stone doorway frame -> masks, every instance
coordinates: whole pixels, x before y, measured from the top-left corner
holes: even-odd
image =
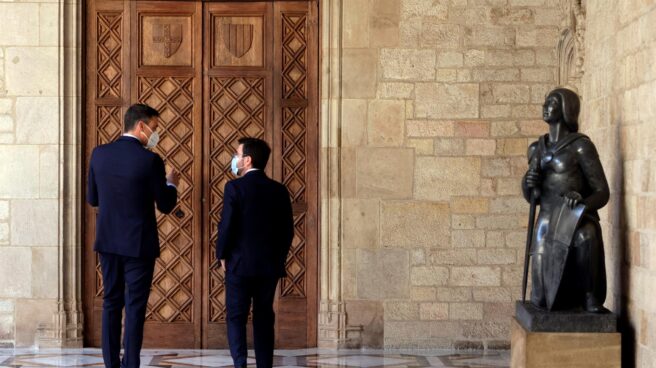
[[[36,336],[36,347],[79,347],[83,346],[82,271],[82,250],[83,196],[87,175],[82,172],[84,156],[83,151],[84,133],[83,108],[84,84],[83,61],[85,38],[83,17],[85,0],[59,0],[59,65],[58,70],[59,92],[59,113],[57,117],[59,128],[59,190],[57,279],[58,277],[57,308],[51,324],[39,326]],[[342,241],[341,220],[342,213],[341,178],[341,103],[342,78],[341,74],[342,46],[342,0],[317,0],[319,4],[320,90],[320,185],[319,293],[318,346],[329,348],[359,346],[360,327],[348,327],[342,295],[341,245]]]

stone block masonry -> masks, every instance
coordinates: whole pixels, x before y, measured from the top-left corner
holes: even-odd
[[[656,94],[656,10],[652,3],[633,1],[603,3],[587,1],[585,57],[583,85],[584,94],[582,131],[590,136],[597,146],[611,189],[610,203],[601,214],[604,237],[609,288],[606,306],[621,315],[622,349],[622,367],[650,367],[656,360],[656,301],[651,290],[656,283],[656,217],[654,209],[656,204],[656,162],[654,158],[656,137],[654,99]]]
[[[444,347],[499,346],[499,341],[510,341],[509,323],[513,300],[519,297],[523,241],[528,205],[520,195],[519,184],[525,169],[527,144],[547,130],[540,118],[544,94],[556,84],[558,62],[555,51],[564,17],[557,1],[475,0],[349,0],[344,2],[343,31],[344,65],[348,78],[341,87],[344,98],[342,140],[349,157],[342,160],[346,200],[344,241],[357,259],[344,262],[344,284],[349,292],[344,301],[361,306],[364,299],[369,307],[350,308],[349,320],[363,320],[365,315],[383,310],[383,319],[364,328],[383,332],[379,347],[428,348]],[[390,285],[378,282],[387,270],[379,268],[389,267],[400,277]],[[404,252],[398,262],[390,255]],[[408,293],[394,293],[402,287]]]
[[[0,266],[0,347],[22,347],[35,345],[37,326],[52,327],[54,313],[57,309],[59,237],[60,121],[60,53],[63,49],[59,39],[61,20],[60,4],[55,1],[0,2]]]

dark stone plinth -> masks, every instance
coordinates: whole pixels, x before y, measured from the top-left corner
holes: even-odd
[[[611,333],[617,332],[617,316],[609,311],[602,313],[589,313],[582,310],[556,311],[549,312],[540,309],[529,303],[523,303],[517,300],[516,305],[516,318],[525,329],[531,332],[566,332],[564,333],[574,332]]]

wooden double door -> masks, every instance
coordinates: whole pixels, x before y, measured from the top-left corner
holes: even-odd
[[[86,9],[86,163],[94,146],[114,141],[121,133],[123,115],[129,105],[139,102],[148,104],[160,111],[160,142],[154,150],[162,156],[167,166],[181,172],[178,207],[185,216],[158,215],[161,255],[157,262],[148,308],[144,344],[148,347],[171,348],[215,348],[227,346],[225,300],[223,270],[217,268],[214,250],[225,182],[234,178],[230,172],[230,162],[240,136],[262,137],[273,147],[267,175],[286,184],[292,198],[295,222],[295,237],[287,262],[288,277],[280,281],[275,304],[277,347],[289,348],[315,346],[317,337],[318,183],[318,91],[317,3],[313,1],[224,2],[89,0]],[[100,346],[103,284],[96,256],[92,249],[95,231],[95,213],[85,206],[84,278],[86,346]]]

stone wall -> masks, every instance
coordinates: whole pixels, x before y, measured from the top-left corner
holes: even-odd
[[[656,298],[653,293],[656,277],[656,163],[653,156],[656,151],[656,107],[656,7],[653,2],[626,0],[622,1],[587,1],[586,51],[583,100],[584,119],[581,124],[582,130],[590,135],[598,147],[611,187],[612,195],[609,205],[602,213],[602,220],[609,277],[609,295],[607,305],[622,316],[624,367],[653,367],[656,360]]]
[[[0,346],[30,346],[35,344],[35,333],[40,323],[51,323],[57,307],[58,279],[57,275],[59,234],[59,122],[59,15],[60,7],[58,3],[33,1],[20,3],[0,2],[0,106],[0,249]]]
[[[520,297],[522,268],[528,205],[520,195],[519,181],[526,169],[526,152],[529,142],[547,129],[540,117],[545,94],[557,81],[556,46],[563,17],[557,0],[349,0],[344,2],[343,18],[342,103],[343,293],[349,325],[363,325],[363,346],[438,348],[443,347],[508,347],[509,319],[513,312],[513,301]]]
[[[321,275],[322,297],[336,302],[325,306],[326,316],[341,315],[345,301],[348,322],[337,327],[362,326],[363,347],[506,347],[513,300],[519,297],[527,205],[519,195],[519,179],[526,167],[525,153],[528,143],[545,128],[539,117],[544,93],[556,83],[557,65],[556,48],[561,20],[557,0],[344,0],[339,33],[322,27],[323,45],[335,59],[323,63],[322,77],[331,76],[321,87],[331,91],[322,113],[322,165],[322,219],[322,230],[331,243],[322,246],[322,262],[329,262],[330,269]],[[77,90],[66,91],[66,85],[75,85],[82,69],[73,61],[84,36],[65,29],[75,25],[77,0],[0,2],[0,244],[0,345],[31,346],[38,342],[36,331],[39,324],[59,332],[49,337],[66,338],[69,332],[79,340],[79,320],[74,319],[81,281],[79,270],[79,240],[73,239],[79,225],[79,196],[69,186],[83,182],[78,164],[81,121],[76,120]],[[67,15],[63,4],[69,4],[74,13]],[[335,140],[333,135],[341,125],[341,135]],[[342,177],[338,185],[331,180]]]

